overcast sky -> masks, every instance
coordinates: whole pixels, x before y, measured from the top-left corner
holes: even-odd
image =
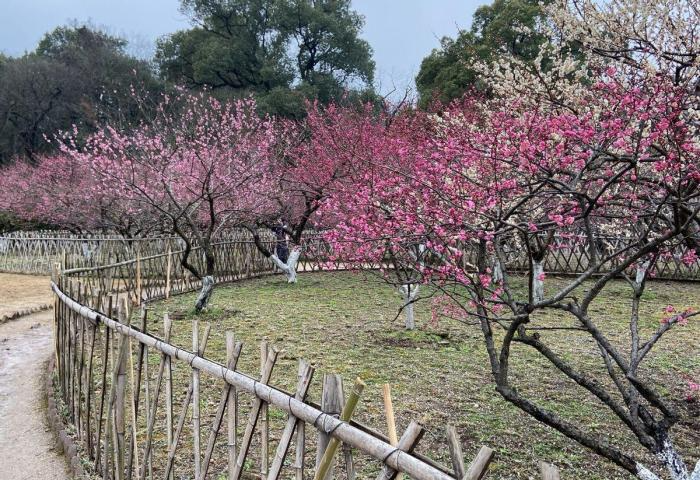
[[[0,8],[0,52],[11,55],[20,55],[35,48],[42,35],[59,25],[74,21],[91,23],[130,40],[132,53],[145,57],[152,53],[155,39],[167,33],[188,27],[188,21],[178,12],[179,0],[2,0]],[[377,66],[377,85],[384,94],[395,87],[400,90],[412,85],[421,61],[431,50],[439,45],[439,39],[445,35],[454,36],[459,28],[468,28],[474,11],[481,4],[489,3],[489,0],[353,0],[353,7],[367,18],[363,34],[374,50],[374,56]]]

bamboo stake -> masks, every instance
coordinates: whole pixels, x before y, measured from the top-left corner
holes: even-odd
[[[75,378],[76,364],[76,343],[75,339],[76,331],[76,318],[77,316],[75,312],[70,312],[70,317],[68,334],[69,370],[68,368],[69,376],[68,384],[69,386],[69,397],[70,417],[72,422],[75,422],[76,411],[75,398],[75,386],[76,382]],[[71,298],[75,298],[74,287],[74,282],[71,282],[70,287],[70,294]]]
[[[87,375],[86,418],[87,444],[88,458],[93,459],[94,458],[93,447],[93,440],[91,419],[92,415],[92,393],[94,381],[93,376],[93,363],[96,339],[97,325],[90,323],[90,349],[88,361]]]
[[[119,336],[120,354],[119,361],[117,365],[117,376],[115,415],[115,426],[117,441],[115,445],[116,455],[116,461],[117,479],[122,480],[125,466],[124,457],[126,447],[125,442],[125,396],[127,355],[121,351],[131,350],[131,340],[125,335]],[[121,298],[119,313],[119,319],[121,323],[128,326],[129,322],[129,318],[127,310],[127,302],[125,298]]]
[[[156,381],[151,407],[151,412],[148,421],[147,433],[143,456],[144,462],[142,466],[140,477],[141,480],[145,480],[146,472],[146,466],[151,460],[150,456],[151,452],[153,436],[153,432],[157,411],[160,390],[162,383],[162,379],[164,374],[166,353],[161,353],[161,357],[159,365],[158,375]],[[170,337],[170,328],[171,324],[167,313],[164,317],[164,339],[165,343],[169,343]]]
[[[239,450],[233,477],[236,480],[240,478],[247,455],[252,441],[255,428],[261,412],[264,401],[257,396],[253,403],[242,441],[240,450]],[[261,376],[260,383],[266,385],[269,381],[279,353],[273,346],[269,351],[264,370]]]
[[[219,430],[221,426],[228,401],[231,388],[230,384],[226,384],[223,390],[218,406],[214,421],[211,428],[204,459],[201,469],[201,474],[200,478],[205,479],[207,474],[210,461],[215,445]],[[242,343],[238,342],[234,347],[232,356],[228,360],[228,368],[235,371],[242,347]]]
[[[453,425],[448,425],[446,429],[448,444],[451,456],[453,468],[454,469],[456,478],[463,479],[466,473],[463,457],[464,459],[460,441],[455,428]]]
[[[295,480],[304,480],[304,468],[305,446],[305,422],[299,420],[297,430],[296,448],[295,471]]]
[[[144,365],[145,397],[146,421],[146,429],[151,423],[151,383],[149,369],[150,371],[149,362],[149,351],[147,346],[144,346]],[[144,454],[143,459],[144,464],[147,465],[149,473],[149,478],[152,478],[152,461],[150,451],[148,455]]]
[[[82,418],[83,411],[82,406],[82,399],[87,397],[87,395],[82,393],[85,386],[83,379],[85,372],[84,368],[85,360],[85,323],[81,317],[77,317],[75,321],[79,323],[79,328],[76,333],[79,339],[80,351],[78,363],[77,380],[77,422],[76,422],[78,438],[79,441],[83,439],[85,435]],[[78,284],[78,301],[84,304],[86,295],[82,295],[84,289],[82,284]]]
[[[233,478],[235,467],[237,445],[238,417],[238,405],[237,390],[233,385],[228,391],[228,423],[227,427],[228,441],[228,465],[229,479]],[[235,339],[234,332],[230,330],[226,332],[227,362],[231,363],[235,356]]]
[[[98,471],[101,461],[101,456],[102,448],[100,448],[100,439],[102,435],[102,431],[104,408],[106,393],[107,370],[108,364],[108,359],[110,350],[110,335],[111,329],[106,326],[105,325],[102,372],[102,380],[100,398],[100,402],[98,422],[97,445],[95,464],[95,470]],[[108,298],[107,317],[111,317],[113,305],[113,299],[110,295]],[[107,462],[106,457],[105,458],[105,462]],[[104,448],[106,452],[106,446]]]
[[[468,469],[464,477],[464,480],[481,480],[485,474],[495,454],[493,450],[483,445]]]
[[[166,418],[166,435],[167,445],[170,446],[173,439],[173,392],[172,369],[172,360],[170,356],[166,356],[165,375]],[[175,475],[171,472],[165,480],[173,480]],[[167,328],[171,329],[171,323]],[[168,319],[170,321],[169,316]]]
[[[411,421],[407,429],[397,443],[396,448],[390,457],[397,456],[397,464],[398,462],[398,457],[401,452],[411,453],[422,437],[424,431],[423,427],[414,421]],[[399,472],[386,464],[377,477],[377,480],[392,480],[397,477]],[[384,461],[386,462],[390,459],[387,457]]]
[[[201,459],[200,442],[200,399],[199,370],[192,368],[193,402],[193,412],[192,416],[193,424],[193,433],[194,439],[193,443],[194,451],[194,462],[195,480],[200,480],[200,463]],[[195,352],[199,350],[199,333],[198,320],[194,319],[193,322],[192,334],[193,344],[192,351]]]
[[[336,374],[325,374],[323,380],[321,408],[326,414],[336,417],[340,415],[344,406],[344,398],[342,377]],[[316,461],[316,469],[318,469],[326,449],[330,440],[330,436],[326,432],[319,430],[318,435]],[[332,461],[326,476],[327,480],[333,477],[334,461]]]
[[[289,415],[274,457],[269,473],[270,480],[277,480],[279,476],[296,427],[304,423],[299,421],[295,416]],[[306,362],[300,359],[299,368],[299,377],[295,395],[295,399],[303,401],[307,395],[315,369]]]
[[[366,385],[358,376],[355,381],[353,388],[340,416],[340,420],[344,422],[348,422],[352,416]],[[325,479],[330,468],[335,454],[340,442],[337,437],[332,437],[324,453],[320,464],[313,479],[320,480]]]
[[[169,447],[167,463],[164,478],[170,476],[174,466],[174,459],[178,443],[185,424],[186,418],[193,392],[193,387],[191,379],[190,380],[188,390],[182,405],[180,414],[178,418],[178,422],[172,443]],[[210,331],[210,325],[207,325],[203,334],[200,344],[200,348],[197,353],[200,357],[203,356],[207,345]]]
[[[354,480],[356,476],[355,468],[353,459],[352,450],[351,446],[347,444],[343,443],[342,448],[345,461],[347,480]]]
[[[267,480],[267,475],[269,468],[269,411],[267,403],[263,403],[261,407],[261,426],[260,424],[261,447],[260,480]],[[267,359],[269,347],[267,341],[262,341],[260,345],[260,371],[261,377],[263,376]]]
[[[54,295],[54,311],[53,334],[54,346],[55,364],[58,369],[60,374],[59,347],[59,327],[60,315],[59,306],[63,306],[59,302],[58,297]],[[53,282],[60,285],[61,279],[61,267],[60,263],[56,262],[53,265]]]
[[[116,429],[113,423],[113,412],[117,387],[119,371],[119,367],[126,354],[126,348],[127,342],[121,342],[118,351],[117,357],[113,363],[111,385],[109,395],[109,399],[107,403],[107,411],[105,433],[105,460],[103,472],[103,478],[106,480],[109,478],[110,470],[110,461],[114,450],[110,441],[110,437],[114,436],[116,439]]]
[[[390,443],[395,446],[398,445],[398,439],[396,427],[395,420],[393,405],[391,394],[391,389],[389,384],[383,384],[383,397],[388,430],[388,435]]]
[[[393,403],[391,395],[391,389],[390,384],[383,384],[383,398],[387,423],[387,427],[389,442],[392,446],[398,446],[399,440],[398,440]],[[399,473],[398,478],[403,480],[403,475]]]
[[[144,357],[146,350],[145,345],[139,341],[137,358],[136,377],[134,382],[133,375],[133,359],[131,362],[132,388],[132,442],[129,453],[129,459],[127,467],[127,480],[133,479],[133,469],[137,474],[141,471],[138,459],[137,431],[138,429],[138,415],[140,404],[141,383],[144,364]],[[146,334],[147,329],[147,324],[148,310],[142,307],[140,318],[140,330]],[[148,413],[148,403],[146,409]]]

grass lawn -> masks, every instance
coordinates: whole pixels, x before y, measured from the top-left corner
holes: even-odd
[[[484,444],[498,451],[487,479],[539,478],[536,465],[540,459],[560,466],[563,479],[625,479],[631,477],[555,432],[542,426],[501,399],[494,390],[480,333],[473,327],[446,318],[432,324],[429,302],[416,305],[418,329],[409,333],[402,328],[402,317],[396,318],[400,297],[393,289],[371,275],[346,273],[301,274],[297,285],[287,285],[281,276],[267,277],[217,288],[210,309],[198,317],[203,324],[212,324],[207,357],[224,362],[226,329],[232,329],[245,344],[238,369],[256,376],[259,368],[259,340],[266,339],[284,351],[273,375],[272,385],[291,390],[295,387],[298,357],[308,359],[318,368],[309,398],[319,402],[322,372],[341,373],[348,388],[355,376],[361,376],[368,384],[356,418],[376,429],[385,430],[381,392],[382,383],[391,383],[400,433],[411,419],[421,420],[428,430],[418,450],[450,466],[444,431],[447,423],[456,424],[468,462]],[[512,359],[512,375],[520,390],[574,421],[632,452],[636,444],[608,411],[524,346],[516,346]],[[700,322],[691,320],[690,324],[669,333],[648,359],[642,376],[650,376],[662,384],[661,394],[674,398],[684,414],[684,422],[675,429],[677,444],[693,463],[700,457],[700,404],[686,402],[684,375],[700,375]],[[642,308],[642,327],[646,336],[658,326],[664,306],[670,303],[679,307],[700,306],[700,284],[664,282],[649,283]],[[597,323],[617,342],[627,341],[628,287],[622,282],[615,282],[591,309]],[[592,341],[578,331],[543,332],[553,348],[587,373],[601,373],[603,366]],[[195,293],[152,304],[149,316],[150,330],[161,332],[163,312],[180,313],[174,325],[174,343],[191,350],[191,322]],[[203,375],[203,426],[209,426],[222,387]],[[187,384],[189,368],[175,367],[176,415]],[[378,465],[358,455],[358,478],[370,478]],[[213,470],[218,473],[224,469],[225,431],[221,435]],[[281,412],[271,411],[271,436],[275,440],[285,420]],[[558,320],[553,315],[537,319],[544,325]],[[549,289],[563,280],[547,278]],[[150,362],[154,372],[158,358],[151,354]]]

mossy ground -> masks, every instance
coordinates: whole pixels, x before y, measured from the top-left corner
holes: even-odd
[[[334,273],[301,274],[297,285],[287,285],[280,275],[218,287],[209,310],[196,316],[192,307],[196,294],[183,295],[151,305],[149,316],[150,331],[162,332],[162,315],[167,311],[176,316],[172,342],[191,350],[191,319],[198,318],[201,325],[211,324],[211,334],[206,356],[223,363],[225,356],[225,331],[230,328],[244,344],[239,369],[256,377],[259,367],[259,342],[264,339],[284,351],[275,369],[272,384],[291,391],[295,387],[298,358],[307,359],[318,368],[309,398],[319,402],[322,372],[340,373],[348,386],[357,375],[368,383],[356,419],[375,428],[385,430],[381,391],[382,383],[391,383],[400,432],[412,419],[421,420],[428,430],[418,450],[449,466],[450,462],[444,436],[445,424],[456,424],[468,462],[483,444],[495,449],[498,454],[487,479],[538,478],[537,465],[540,459],[560,466],[563,478],[583,480],[631,478],[624,472],[557,433],[541,425],[505,401],[495,392],[480,332],[476,328],[448,318],[433,323],[429,303],[418,303],[416,309],[418,329],[409,332],[402,329],[402,318],[396,315],[401,300],[395,290],[370,274]],[[512,379],[523,393],[629,452],[639,452],[635,442],[610,412],[525,346],[516,345],[512,358]],[[685,400],[686,375],[700,376],[700,322],[694,321],[667,334],[647,360],[642,375],[661,385],[660,392],[674,401],[685,417],[675,431],[676,441],[693,464],[700,456],[700,405]],[[641,326],[645,337],[658,327],[664,305],[700,307],[700,284],[658,281],[650,283],[644,295]],[[629,288],[623,281],[612,283],[591,308],[600,327],[620,346],[628,342]],[[574,329],[541,334],[555,350],[586,373],[604,378],[602,360],[590,338]],[[220,396],[221,384],[203,378],[203,426],[208,427]],[[189,367],[174,367],[176,416],[189,379]],[[212,472],[222,472],[225,452],[225,431],[221,434]],[[358,454],[359,478],[370,478],[377,465]],[[573,324],[561,314],[546,314],[536,320],[540,325]],[[282,412],[271,410],[271,438],[275,440],[284,421]],[[547,278],[547,288],[555,288],[563,279]],[[152,372],[157,368],[158,356],[150,355]],[[258,469],[251,460],[249,470]]]

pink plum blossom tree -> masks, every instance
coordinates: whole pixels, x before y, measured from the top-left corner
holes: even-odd
[[[362,135],[365,129],[373,126],[372,106],[347,106],[331,105],[323,107],[311,102],[307,107],[307,115],[303,122],[280,121],[286,137],[278,142],[277,154],[269,164],[271,184],[268,194],[270,199],[267,211],[260,214],[253,223],[244,225],[252,234],[258,249],[274,263],[286,276],[289,284],[297,281],[296,268],[301,251],[304,235],[310,226],[325,230],[334,223],[332,218],[321,218],[316,212],[333,195],[338,184],[352,172],[356,172],[361,165],[355,162],[354,148],[355,142],[348,133]],[[271,230],[278,236],[277,251],[271,251],[261,239],[260,229]],[[313,248],[313,244],[307,243],[308,247]],[[346,132],[338,132],[340,127]]]
[[[694,321],[698,309],[670,307],[658,327],[649,334],[642,314],[646,284],[665,257],[684,251],[683,261],[695,263],[699,215],[700,145],[688,110],[695,100],[694,94],[665,75],[621,72],[610,66],[598,71],[595,83],[576,87],[577,95],[564,103],[530,101],[512,97],[467,99],[437,114],[405,114],[387,126],[376,124],[365,137],[352,135],[359,173],[348,178],[324,207],[324,213],[338,219],[339,225],[328,236],[339,258],[359,266],[384,265],[387,258],[440,291],[452,315],[481,331],[496,389],[503,398],[531,416],[642,479],[661,479],[660,466],[675,480],[700,479],[700,462],[692,473],[671,432],[683,416],[678,406],[641,367],[666,333]],[[512,358],[518,354],[517,344],[527,346],[611,413],[658,462],[652,465],[639,449],[612,442],[529,395],[511,372]],[[623,278],[629,287],[629,336],[625,347],[614,341],[603,316],[590,307],[616,278]],[[550,341],[560,330],[586,335],[600,354],[601,376],[595,376],[555,349]],[[586,260],[577,275],[548,286],[544,259],[576,242],[586,250]],[[526,289],[518,279],[523,264],[512,260],[525,258]],[[547,321],[544,312],[553,312],[557,322]],[[610,234],[620,242],[605,243]],[[338,135],[349,132],[339,125]],[[328,155],[337,155],[330,144]],[[387,278],[396,278],[388,268]]]
[[[110,192],[99,188],[95,177],[89,165],[77,161],[71,156],[59,153],[38,158],[37,163],[33,165],[20,161],[5,167],[0,174],[0,188],[3,192],[0,202],[0,210],[11,212],[23,220],[59,226],[77,233],[117,232],[127,239],[148,234],[153,228],[153,224],[144,211],[137,215],[133,213],[139,208],[135,205],[127,206],[128,201],[112,196]]]
[[[157,219],[161,231],[178,235],[184,243],[183,266],[202,282],[202,289],[195,305],[198,311],[206,306],[213,290],[216,252],[212,241],[227,229],[247,223],[269,210],[269,196],[265,194],[270,188],[269,167],[280,133],[278,124],[271,118],[258,116],[253,99],[240,100],[230,103],[220,102],[205,93],[195,94],[180,92],[173,96],[164,95],[156,109],[155,117],[133,129],[122,131],[106,126],[89,137],[84,146],[78,147],[74,138],[68,136],[63,143],[63,153],[79,164],[88,166],[96,180],[92,193],[105,192],[127,205],[126,214],[139,217],[146,211],[149,219]],[[201,248],[203,265],[193,261],[191,255],[195,247]]]

